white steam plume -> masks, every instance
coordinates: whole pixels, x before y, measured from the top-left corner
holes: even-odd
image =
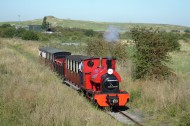
[[[105,33],[104,34],[104,39],[109,42],[114,42],[118,41],[119,37],[119,29],[113,26],[109,26]]]

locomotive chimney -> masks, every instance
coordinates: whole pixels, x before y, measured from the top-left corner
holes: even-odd
[[[107,69],[112,69],[112,58],[110,57],[108,57],[106,62],[107,66]]]

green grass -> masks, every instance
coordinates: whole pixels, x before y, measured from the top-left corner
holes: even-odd
[[[190,43],[182,41],[181,42],[181,48],[179,52],[175,52],[171,54],[172,58],[171,67],[178,73],[190,75]]]

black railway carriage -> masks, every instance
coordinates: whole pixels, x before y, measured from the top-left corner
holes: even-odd
[[[71,52],[67,52],[59,50],[54,48],[48,47],[40,47],[39,50],[39,54],[41,57],[41,61],[47,65],[49,65],[52,70],[58,70],[58,67],[56,63],[55,65],[56,60],[58,59],[62,59],[66,57],[67,55],[71,55]]]

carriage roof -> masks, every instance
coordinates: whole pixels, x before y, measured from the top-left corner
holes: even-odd
[[[66,57],[67,59],[79,62],[86,60],[90,60],[93,59],[91,60],[95,59],[99,59],[99,57],[92,57],[81,55],[70,55]],[[110,59],[108,58],[101,58],[104,59]],[[115,58],[114,57],[114,59],[115,59]]]
[[[69,52],[63,51],[55,48],[49,47],[40,47],[39,50],[52,54],[58,53],[62,53],[67,55],[71,55],[71,53]]]

